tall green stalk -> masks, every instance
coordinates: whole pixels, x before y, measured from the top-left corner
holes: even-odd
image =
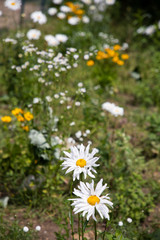
[[[97,240],[97,223],[98,222],[94,221],[94,228],[95,236],[95,240]]]
[[[84,240],[84,229],[83,216],[81,218],[82,230],[82,240]]]
[[[103,240],[105,240],[105,235],[107,228],[107,221],[106,223],[103,235]]]
[[[80,240],[81,235],[81,231],[79,230],[81,230],[80,227],[80,214],[78,212],[78,228],[79,240]]]
[[[74,240],[74,229],[73,224],[74,226],[73,214],[73,210],[71,204],[70,207],[70,220],[71,228],[72,240]],[[72,197],[72,194],[73,182],[71,178],[70,192],[70,196]]]

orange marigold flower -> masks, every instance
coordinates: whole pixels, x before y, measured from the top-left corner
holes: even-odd
[[[68,15],[67,18],[68,19],[72,18],[74,16]]]
[[[110,57],[114,57],[116,53],[115,52],[114,50],[108,48],[104,50],[107,51],[107,52]]]
[[[87,66],[93,66],[94,65],[94,61],[93,60],[89,60],[88,62],[87,60]]]
[[[73,12],[78,15],[83,15],[84,14],[84,10],[80,9],[78,9]]]
[[[28,132],[29,131],[29,127],[27,126],[22,126],[23,129]]]
[[[116,63],[119,61],[119,58],[116,56],[111,60]]]
[[[5,117],[1,117],[1,121],[4,122],[8,123],[11,122],[12,118],[9,116],[3,116]]]
[[[16,108],[11,111],[14,116],[15,114],[15,116],[19,114],[19,113],[23,114],[23,110],[19,108]]]
[[[32,120],[34,117],[32,116],[34,115],[29,112],[25,112],[27,113],[24,113],[24,118],[28,121]]]
[[[109,57],[108,54],[107,54],[102,51],[98,51],[97,54],[96,59],[98,60],[105,59]]]
[[[120,60],[119,61],[118,59],[117,64],[121,66],[124,65],[124,61]]]
[[[24,122],[25,120],[23,116],[19,115],[17,116],[16,116],[18,121],[20,122]]]
[[[129,59],[129,55],[127,54],[122,54],[121,57],[124,61],[125,60]]]
[[[79,9],[79,6],[74,4],[71,2],[67,2],[66,4],[70,9],[71,7],[72,12],[76,11],[77,9],[78,7]]]
[[[121,49],[121,46],[117,44],[116,46],[115,44],[114,48],[113,46],[114,50],[116,50],[116,51]]]

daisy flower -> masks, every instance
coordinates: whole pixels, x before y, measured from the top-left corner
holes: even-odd
[[[66,14],[62,12],[58,12],[60,13],[57,13],[57,17],[60,19],[64,19],[66,16]]]
[[[124,109],[120,107],[116,106],[112,109],[112,112],[110,113],[116,117],[119,116],[123,116],[124,114]]]
[[[123,116],[124,114],[124,109],[120,107],[115,105],[114,103],[106,102],[102,104],[102,109],[109,112],[114,116],[116,117],[119,116]]]
[[[7,7],[12,10],[15,11],[20,9],[21,7],[21,0],[6,0],[4,4],[5,6],[6,7]]]
[[[154,25],[152,25],[148,26],[145,30],[145,34],[148,35],[152,35],[156,30],[156,29]]]
[[[65,43],[68,39],[68,37],[64,34],[56,34],[55,37],[59,42]]]
[[[115,4],[116,0],[106,0],[107,5],[111,5]]]
[[[27,38],[30,40],[34,39],[32,40],[38,40],[40,38],[41,34],[41,32],[39,30],[35,29],[30,29],[27,33]]]
[[[55,4],[59,4],[58,5],[62,3],[63,0],[53,0],[51,1]]]
[[[49,8],[48,10],[48,14],[51,16],[53,16],[57,13],[57,9],[55,8]]]
[[[71,25],[77,25],[79,23],[80,19],[79,18],[75,16],[76,17],[71,17],[68,19],[68,23]]]
[[[80,184],[78,187],[78,189],[74,189],[74,191],[73,193],[79,198],[68,199],[74,202],[71,205],[74,207],[73,212],[76,214],[81,212],[83,217],[86,215],[87,221],[92,215],[92,217],[96,222],[95,212],[97,211],[102,219],[105,218],[109,220],[110,219],[109,214],[109,209],[106,205],[106,204],[111,207],[113,206],[113,203],[110,201],[109,200],[108,194],[104,196],[101,196],[102,192],[107,188],[107,184],[103,185],[102,186],[103,180],[102,178],[97,184],[96,188],[94,188],[94,183],[93,179],[90,185],[87,181],[87,183],[80,182]]]
[[[92,167],[96,167],[100,165],[95,163],[99,160],[99,158],[94,156],[98,151],[98,150],[94,148],[91,153],[89,153],[90,143],[85,149],[85,147],[82,143],[79,147],[79,149],[75,146],[71,147],[71,152],[69,153],[65,151],[64,150],[64,154],[68,157],[64,157],[63,159],[64,161],[62,164],[63,168],[61,169],[67,169],[66,174],[72,171],[73,171],[73,181],[75,181],[76,177],[79,181],[80,175],[82,172],[84,175],[85,180],[87,176],[88,175],[93,178],[96,177],[92,174],[91,170],[92,171],[96,174],[96,170]]]
[[[34,22],[38,22],[40,24],[45,24],[47,21],[47,19],[45,15],[40,11],[36,11],[32,13],[31,16],[30,16],[33,21]]]
[[[57,38],[52,35],[48,34],[50,35],[46,35],[45,38],[46,42],[47,41],[48,46],[58,46],[59,44],[59,42]]]

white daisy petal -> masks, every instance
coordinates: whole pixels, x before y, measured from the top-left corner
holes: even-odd
[[[80,182],[80,184],[78,187],[78,189],[74,189],[74,192],[73,192],[77,197],[78,198],[68,199],[74,202],[70,205],[74,206],[73,212],[76,214],[81,212],[84,217],[85,215],[88,221],[91,216],[96,221],[95,213],[96,209],[102,219],[105,218],[109,220],[109,210],[108,206],[112,207],[113,205],[114,204],[110,201],[109,200],[108,194],[104,196],[100,196],[102,192],[106,189],[107,184],[103,185],[102,186],[103,180],[102,178],[98,183],[95,189],[94,188],[94,183],[93,179],[91,183],[86,183]]]
[[[86,148],[82,143],[79,147],[73,146],[69,149],[71,150],[70,153],[64,151],[64,154],[68,157],[63,157],[64,162],[62,163],[63,169],[69,168],[68,169],[66,172],[67,173],[73,171],[73,180],[74,182],[77,178],[79,181],[80,177],[81,172],[82,173],[84,174],[84,178],[86,179],[87,175],[88,175],[93,178],[95,177],[92,172],[96,173],[96,170],[93,168],[99,166],[99,164],[96,164],[99,158],[94,156],[97,152],[97,150],[93,149],[91,153],[89,153],[90,143]]]

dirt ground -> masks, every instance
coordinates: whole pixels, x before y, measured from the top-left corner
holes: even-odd
[[[6,28],[13,29],[19,25],[20,21],[20,12],[19,10],[15,11],[13,11],[4,6],[4,1],[6,0],[0,0],[0,9],[2,12],[2,16],[0,16],[0,30]],[[40,10],[40,5],[35,3],[27,2],[26,2],[24,11],[25,13],[24,18],[25,18],[29,19],[30,15],[33,11]]]
[[[55,218],[56,216],[50,214],[50,215],[42,213],[42,215],[38,214],[36,214],[35,210],[33,211],[28,211],[28,209],[26,208],[18,208],[14,209],[12,208],[10,208],[5,209],[4,219],[9,222],[11,223],[15,221],[16,220],[18,220],[19,225],[22,229],[25,225],[26,226],[31,230],[34,230],[36,226],[40,226],[42,228],[41,229],[38,234],[38,239],[41,240],[55,240],[57,239],[55,233],[56,232],[60,232],[60,228],[55,224],[52,218],[54,217]],[[93,240],[94,238],[94,232],[90,230],[88,230],[84,235],[87,240]],[[79,239],[78,234],[76,233],[74,235],[74,239],[77,240]],[[72,239],[71,235],[69,239],[66,240],[70,240]],[[74,231],[77,232],[76,230]],[[59,239],[62,240],[64,239]]]

